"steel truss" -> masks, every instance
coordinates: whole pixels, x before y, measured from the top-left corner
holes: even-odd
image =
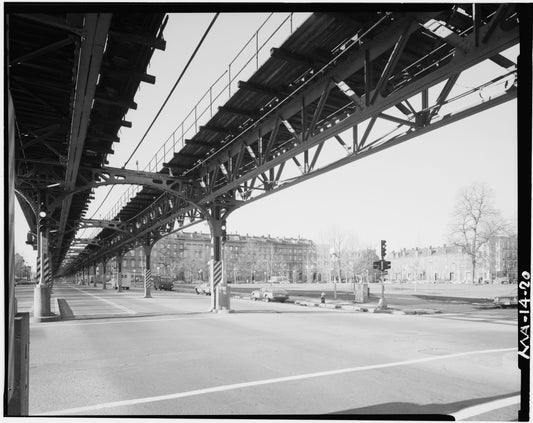
[[[447,23],[432,21],[430,13],[404,16],[391,23],[389,29],[367,42],[353,47],[341,61],[327,64],[304,85],[246,131],[238,135],[207,159],[182,175],[198,182],[192,197],[180,198],[165,192],[134,218],[121,224],[121,231],[100,242],[100,248],[87,249],[86,254],[70,267],[75,267],[135,246],[145,237],[157,239],[173,231],[211,218],[211,209],[221,209],[224,220],[234,210],[246,204],[346,164],[360,159],[477,113],[516,98],[516,65],[499,54],[518,43],[518,25],[513,5],[501,5],[491,18],[482,22],[474,18],[469,32],[460,36],[453,32],[439,32],[438,27],[445,27]],[[421,28],[434,33],[440,42],[421,67],[419,60],[399,69],[397,65],[412,35]],[[500,65],[500,75],[471,90],[457,84],[460,73],[486,60]],[[325,115],[326,106],[334,91],[343,93],[346,101],[333,112]],[[371,76],[375,61],[387,54],[386,64],[375,84]],[[480,89],[505,86],[490,98],[479,101]],[[363,73],[364,86],[350,86],[347,82],[357,73]],[[322,154],[326,143],[339,145],[337,156]],[[461,108],[458,101],[476,97],[478,101]],[[385,122],[390,126],[388,132],[378,134],[376,128]],[[430,91],[439,93],[435,96],[430,95]]]

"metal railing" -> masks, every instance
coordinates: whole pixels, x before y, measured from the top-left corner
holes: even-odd
[[[201,123],[207,122],[215,114],[214,109],[230,98],[237,90],[238,79],[251,76],[270,56],[270,51],[264,47],[276,36],[283,36],[282,30],[289,29],[289,36],[293,31],[293,13],[288,13],[271,32],[266,29],[266,25],[273,17],[275,13],[270,13],[254,34],[244,45],[228,65],[226,70],[211,85],[204,94],[197,102],[189,113],[164,142],[143,170],[151,172],[158,172],[164,162],[170,161],[175,153],[182,149],[185,145],[185,140],[195,135]],[[120,197],[104,218],[104,220],[112,220],[135,194],[142,190],[143,186],[131,185]],[[89,237],[94,237],[101,229],[92,232]]]

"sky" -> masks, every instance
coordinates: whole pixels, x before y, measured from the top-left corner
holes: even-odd
[[[228,232],[233,233],[307,238],[319,243],[327,243],[330,231],[340,230],[356,239],[361,248],[377,248],[381,239],[387,239],[389,252],[397,249],[441,245],[448,241],[448,225],[459,190],[475,182],[485,183],[493,192],[493,203],[507,219],[514,219],[517,208],[517,163],[516,101],[514,100],[347,165],[242,207],[231,214],[227,222]],[[143,169],[163,143],[176,129],[220,75],[227,71],[230,62],[266,19],[269,14],[249,13],[245,14],[221,13],[211,31],[161,114],[127,167]],[[123,128],[120,133],[120,142],[113,145],[115,153],[108,157],[110,166],[122,167],[150,125],[215,14],[203,14],[171,15],[164,34],[167,45],[166,51],[155,51],[147,73],[157,76],[155,85],[142,83],[135,98],[138,108],[129,112],[125,119],[133,123],[133,128]],[[275,14],[268,20],[259,36],[259,45],[264,42],[273,29],[281,25],[281,29],[264,47],[259,60],[267,59],[270,48],[278,46],[290,35],[290,21],[280,24],[289,14]],[[99,187],[85,217],[104,218],[127,188],[118,186],[113,189],[103,206],[99,208],[110,187]],[[34,267],[36,252],[24,244],[28,227],[17,203],[15,225],[16,238],[15,249]],[[462,75],[458,83],[468,87],[473,86],[481,77],[489,77],[494,69],[489,66]],[[246,80],[255,69],[256,63],[254,58],[232,86],[235,92],[237,80]],[[310,14],[293,15],[292,25],[295,30]],[[255,37],[242,55],[247,61],[255,49]],[[211,89],[213,93],[220,91],[228,78],[227,72],[221,81]],[[232,77],[244,61],[239,58],[231,67]],[[208,232],[207,225],[198,225],[188,229]],[[222,105],[229,97],[225,88],[218,105]],[[517,51],[513,49],[505,54],[515,60]],[[96,231],[88,231],[77,235],[84,238]],[[340,148],[336,142],[329,143],[329,149]]]

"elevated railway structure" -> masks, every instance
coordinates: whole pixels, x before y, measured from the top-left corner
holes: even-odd
[[[65,259],[93,195],[93,190],[100,179],[122,178],[111,171],[104,175],[98,172],[107,165],[107,155],[113,153],[112,144],[119,141],[119,129],[133,125],[125,119],[126,112],[137,107],[134,98],[141,83],[155,84],[155,77],[146,72],[155,49],[164,50],[166,43],[162,35],[167,20],[164,13],[143,13],[120,10],[115,13],[65,13],[62,7],[49,7],[46,13],[33,13],[32,7],[6,5],[5,21],[7,56],[6,70],[9,98],[9,147],[14,155],[14,194],[18,200],[30,228],[28,241],[38,249],[37,271],[40,282],[37,291],[44,293],[36,303],[35,314],[49,314],[49,284]]]
[[[59,274],[77,273],[116,257],[119,266],[125,252],[142,245],[146,254],[145,297],[150,297],[150,252],[155,242],[173,231],[207,220],[212,232],[211,284],[217,295],[212,296],[214,310],[230,309],[223,274],[223,241],[227,217],[239,207],[343,165],[348,164],[517,97],[517,64],[501,53],[519,43],[519,20],[515,4],[443,4],[436,6],[425,5],[418,11],[371,9],[341,13],[315,12],[278,47],[271,50],[269,59],[246,81],[239,81],[238,90],[201,125],[193,136],[173,143],[157,171],[144,172],[106,167],[105,159],[115,141],[127,107],[134,107],[133,95],[139,81],[150,81],[144,70],[153,48],[162,48],[162,15],[148,16],[134,23],[143,28],[143,43],[112,35],[129,32],[112,18],[106,23],[93,23],[95,35],[103,24],[110,35],[104,52],[96,35],[89,53],[102,63],[100,81],[104,86],[87,83],[95,91],[78,106],[74,80],[53,103],[47,90],[52,80],[39,80],[38,91],[27,92],[41,73],[26,75],[10,70],[11,89],[16,112],[28,102],[39,108],[17,116],[17,189],[36,204],[45,197],[53,270]],[[84,223],[82,217],[95,186],[136,183],[143,186],[110,220]],[[62,63],[63,75],[82,73],[84,82],[96,74],[89,65],[75,67],[73,58],[85,51],[82,43],[69,44],[64,33],[28,50],[66,43],[55,51],[70,58],[70,63]],[[15,48],[20,25],[45,25],[33,18],[15,16],[12,23],[10,58],[30,55],[23,42]],[[95,226],[104,228],[82,251],[66,255],[77,228]],[[479,86],[466,89],[457,83],[462,73],[490,61],[491,75],[480,75]],[[113,77],[116,63],[130,70],[130,79]],[[336,157],[321,154],[331,143],[339,147]],[[27,220],[37,225],[28,205],[25,209]],[[90,110],[91,98],[95,98],[91,119],[82,113]],[[122,54],[134,48],[139,53],[125,59]],[[30,155],[26,147],[31,144],[39,149]],[[134,60],[137,66],[126,66],[123,60]],[[43,120],[45,112],[58,118]],[[491,89],[490,98],[478,94]],[[37,98],[46,97],[46,107]],[[22,70],[23,63],[12,62]],[[383,134],[377,128],[388,128]],[[84,137],[72,136],[84,132]]]

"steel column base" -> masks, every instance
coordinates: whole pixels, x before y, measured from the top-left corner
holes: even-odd
[[[49,316],[51,315],[50,303],[51,295],[50,288],[43,284],[37,284],[34,290],[34,318],[39,318]]]

